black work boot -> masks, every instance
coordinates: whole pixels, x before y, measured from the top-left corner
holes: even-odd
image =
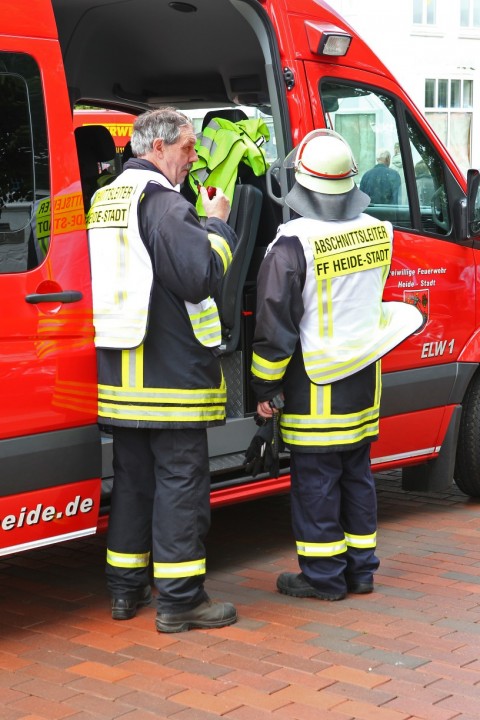
[[[159,632],[172,633],[186,631],[196,628],[218,628],[232,624],[237,621],[237,612],[234,606],[230,603],[214,602],[210,600],[206,600],[194,609],[176,613],[157,613],[156,622],[156,627]]]
[[[366,594],[374,592],[374,585],[373,581],[360,581],[358,582],[347,580],[347,584],[348,592],[354,594]]]
[[[302,573],[298,574],[286,572],[280,574],[277,580],[277,589],[282,593],[290,596],[299,597],[313,597],[324,600],[333,601],[342,600],[346,595],[345,591],[336,593],[321,590],[312,586]]]
[[[131,594],[127,597],[112,597],[111,603],[112,617],[115,620],[125,620],[133,618],[136,614],[137,608],[149,605],[152,599],[151,587],[147,585],[138,589],[135,593]]]

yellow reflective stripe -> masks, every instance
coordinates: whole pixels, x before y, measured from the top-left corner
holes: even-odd
[[[124,230],[119,229],[115,234],[116,238],[116,244],[118,251],[116,255],[117,265],[116,272],[115,274],[117,279],[114,284],[115,290],[115,305],[121,307],[127,298],[127,294],[124,288],[125,287],[128,263],[128,257],[131,251],[128,235]]]
[[[221,326],[216,305],[205,310],[195,314],[189,314],[190,319],[193,331],[197,339],[205,345],[210,346],[220,345],[221,341]]]
[[[225,239],[221,236],[213,233],[208,233],[208,237],[210,241],[212,248],[220,257],[222,261],[224,272],[226,272],[232,261],[232,253],[229,245]]]
[[[176,407],[148,408],[134,405],[126,406],[110,404],[99,401],[98,410],[98,414],[100,417],[142,421],[169,422],[204,422],[223,421],[225,418],[225,406],[223,405],[216,407],[186,409],[182,407]]]
[[[326,279],[321,281],[318,286],[318,305],[319,327],[319,334],[321,338],[333,336],[333,313],[332,290],[332,279]]]
[[[377,360],[381,355],[385,354],[384,347],[391,346],[391,337],[385,343],[376,347],[371,353],[350,359],[344,362],[337,361],[328,363],[324,353],[317,351],[304,352],[304,358],[305,368],[310,379],[315,382],[324,384],[334,382],[339,378],[346,374],[351,375],[368,365]],[[349,348],[345,346],[347,353]]]
[[[359,549],[370,548],[376,548],[376,532],[366,535],[356,535],[345,532],[345,537],[347,546],[352,547]]]
[[[287,366],[290,360],[290,356],[282,360],[276,361],[269,361],[253,352],[252,356],[251,371],[253,375],[266,380],[278,380],[283,377]]]
[[[125,387],[141,387],[143,383],[144,347],[143,344],[138,347],[131,350],[122,350],[122,366],[121,370],[122,374],[122,385]],[[99,391],[100,393],[100,388],[105,386],[99,386]]]
[[[311,418],[324,418],[331,415],[331,385],[316,385],[311,382],[310,389],[310,398],[311,416],[291,416],[294,417],[303,418],[310,422],[312,421]]]
[[[350,426],[356,426],[359,424],[378,419],[379,413],[378,405],[361,411],[357,413],[352,413],[338,416],[325,414],[324,416],[285,414],[281,416],[281,422],[286,426],[302,429],[310,428],[316,430],[322,429],[327,432],[330,428],[337,428],[341,429]]]
[[[130,554],[124,553],[117,553],[107,548],[107,553],[106,560],[108,564],[115,567],[128,568],[137,568],[148,567],[150,558],[150,552]]]
[[[159,563],[155,562],[153,566],[154,578],[181,578],[202,575],[206,572],[206,558],[202,558],[197,560],[178,563]]]
[[[99,395],[104,401],[113,400],[129,403],[141,402],[146,403],[178,404],[195,405],[213,404],[226,401],[226,387],[224,381],[219,388],[207,389],[147,388],[138,387],[122,388],[116,386],[104,385],[99,385]]]
[[[345,538],[334,542],[324,543],[312,543],[305,541],[296,541],[297,554],[308,557],[332,557],[346,552],[347,548],[347,544]]]
[[[381,399],[382,382],[381,365],[381,360],[376,361],[376,384],[374,402],[374,407],[379,407]]]
[[[311,384],[310,391],[311,415],[303,415],[283,413],[280,421],[282,438],[288,445],[326,447],[355,443],[377,435],[379,430],[379,407],[380,393],[377,389],[373,405],[360,411],[341,415],[332,415],[331,410],[331,401],[332,385],[318,386]],[[380,379],[380,362],[376,365],[377,383]]]
[[[313,432],[301,434],[301,432],[289,429],[287,431],[283,426],[281,430],[282,438],[288,445],[325,447],[329,447],[339,445],[349,445],[360,441],[364,439],[378,435],[379,430],[378,421],[374,424],[358,429],[345,430],[342,432]]]
[[[103,418],[115,418],[129,421],[180,422],[211,422],[224,421],[227,397],[225,381],[222,374],[220,386],[215,388],[184,389],[180,388],[155,388],[143,387],[139,384],[143,381],[143,345],[132,351],[122,351],[122,386],[99,384],[98,389],[98,415]]]

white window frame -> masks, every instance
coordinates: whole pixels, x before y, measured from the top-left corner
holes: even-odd
[[[449,148],[454,155],[452,145],[454,133],[452,131],[452,116],[461,114],[470,116],[470,125],[469,144],[462,158],[456,158],[463,170],[470,166],[472,155],[472,134],[471,130],[473,121],[473,79],[469,78],[442,78],[426,78],[425,83],[434,81],[435,85],[433,105],[427,105],[425,101],[425,114],[436,130],[439,134],[446,147]],[[431,116],[440,114],[445,115],[446,121],[446,137],[442,137]],[[451,101],[451,94],[452,82],[460,82],[460,102],[458,106],[452,106]],[[447,83],[447,101],[446,105],[439,105],[438,100],[438,91],[440,82]],[[470,99],[470,103],[464,106],[466,94]],[[465,91],[467,81],[470,88],[468,92]]]
[[[432,27],[436,25],[438,21],[437,14],[437,4],[436,0],[413,0],[412,9],[412,21],[414,25],[423,25],[428,27]],[[414,20],[415,12],[421,9],[421,21],[419,22]],[[429,21],[428,17],[429,11],[429,5],[433,6],[433,20]]]
[[[459,8],[460,12],[459,22],[461,28],[465,29],[480,30],[480,0],[460,0],[460,4]],[[461,2],[468,2],[468,24],[461,24]],[[475,10],[479,15],[478,22],[474,24],[474,14]]]

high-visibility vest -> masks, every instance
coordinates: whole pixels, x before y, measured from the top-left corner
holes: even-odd
[[[271,248],[280,236],[297,236],[302,244],[307,264],[306,280],[303,292],[305,312],[300,325],[300,338],[306,372],[313,383],[320,385],[331,383],[353,374],[376,361],[420,327],[423,320],[421,313],[412,305],[401,302],[386,302],[372,303],[372,297],[381,297],[390,268],[392,249],[393,230],[390,223],[379,221],[365,214],[351,220],[334,223],[304,218],[296,219],[280,227]],[[267,380],[282,378],[289,359],[263,365],[262,358],[254,357],[253,373]],[[349,302],[349,297],[354,297],[355,301]]]
[[[197,180],[201,185],[220,187],[231,202],[238,174],[238,166],[242,162],[251,168],[254,174],[258,176],[265,174],[268,164],[264,150],[262,146],[270,137],[267,125],[261,118],[242,120],[235,123],[221,118],[214,118],[204,129],[197,141],[195,148],[199,159],[193,164],[189,177],[190,186],[197,197],[196,208],[199,215],[205,215],[201,198],[198,191]]]
[[[353,220],[336,223],[300,218],[281,226],[268,252],[281,237],[298,238],[305,256],[306,270],[302,294],[304,312],[299,324],[300,341],[294,349],[290,345],[284,354],[280,351],[283,328],[280,311],[275,329],[276,347],[270,355],[267,337],[272,330],[268,326],[259,328],[260,345],[254,348],[251,370],[254,378],[278,386],[282,384],[285,394],[285,406],[280,419],[281,435],[287,447],[303,451],[336,451],[347,447],[351,448],[375,439],[378,435],[381,388],[381,371],[380,358],[393,347],[419,328],[423,321],[422,314],[411,304],[381,301],[383,290],[390,267],[393,231],[391,224],[380,222],[365,214]],[[291,318],[286,308],[285,332],[291,334]],[[275,292],[275,287],[262,289],[262,297]],[[273,272],[268,282],[277,282],[277,277]]]
[[[162,174],[147,170],[128,169],[110,184],[95,193],[87,218],[92,277],[93,313],[96,347],[108,349],[131,349],[139,346],[145,337],[153,278],[151,258],[142,240],[138,223],[137,206],[147,184],[153,182],[172,190],[179,190],[178,186],[174,188]],[[213,298],[207,298],[199,303],[184,302],[193,330],[198,341],[207,347],[218,347],[221,343],[221,325],[217,307]],[[212,233],[209,238],[213,248],[224,258],[227,266],[231,261],[231,253],[226,241]]]

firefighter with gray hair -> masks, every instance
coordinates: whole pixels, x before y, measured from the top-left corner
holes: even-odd
[[[331,129],[310,131],[283,163],[295,171],[295,183],[284,200],[294,213],[293,219],[280,226],[263,259],[258,276],[256,323],[251,370],[258,417],[267,420],[280,411],[280,435],[291,456],[291,506],[293,530],[300,573],[282,572],[277,579],[277,589],[286,595],[335,601],[343,599],[347,593],[371,593],[374,588],[374,574],[380,564],[376,554],[377,511],[375,486],[370,465],[371,443],[378,438],[381,389],[381,357],[419,328],[423,317],[414,306],[400,302],[383,302],[382,295],[391,264],[393,233],[392,225],[363,213],[371,199],[357,188],[354,178],[358,171],[349,143]],[[279,411],[277,397],[283,398],[284,406]]]
[[[134,157],[127,161],[121,174],[112,183],[96,192],[87,220],[92,270],[93,309],[98,366],[98,421],[112,428],[114,478],[107,541],[106,574],[113,620],[128,620],[151,601],[150,571],[157,591],[156,629],[169,634],[197,628],[214,628],[232,624],[238,615],[232,603],[211,601],[204,587],[206,575],[205,539],[210,526],[210,481],[207,428],[225,424],[226,388],[218,352],[221,341],[221,325],[214,297],[232,260],[237,238],[227,222],[231,205],[221,190],[210,200],[205,187],[201,189],[207,220],[202,224],[193,205],[182,196],[180,188],[197,157],[193,124],[183,113],[168,107],[146,112],[135,120],[131,143]]]

